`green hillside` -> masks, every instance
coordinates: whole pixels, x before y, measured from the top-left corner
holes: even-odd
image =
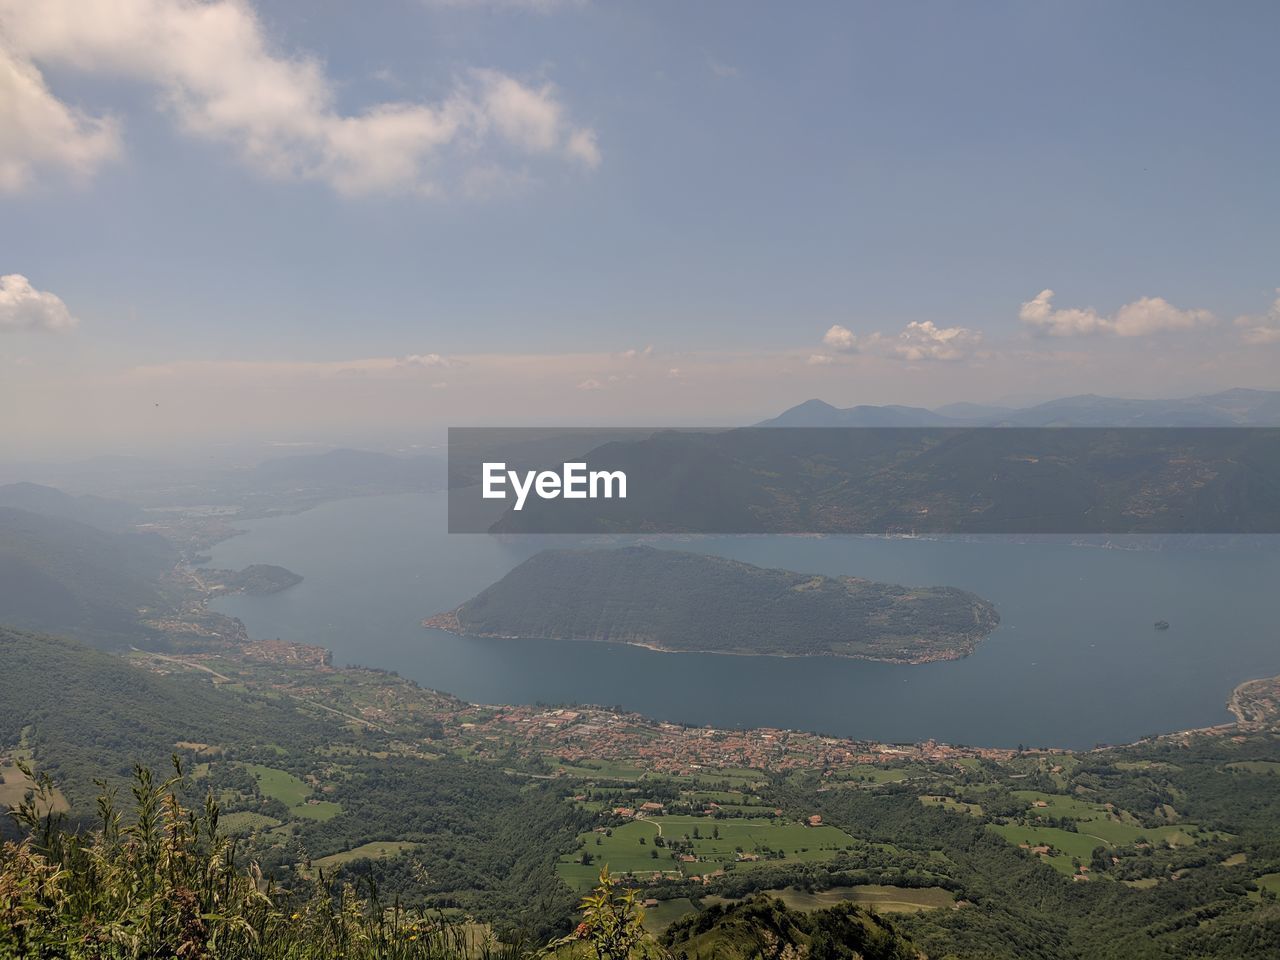
[[[164,606],[166,600],[154,583],[177,559],[176,549],[157,535],[105,531],[75,520],[0,506],[0,624],[69,635],[103,646],[124,646],[147,632],[138,626],[140,611]]]
[[[849,903],[810,913],[791,910],[781,900],[760,896],[739,905],[715,906],[673,924],[661,938],[676,956],[722,960],[772,960],[786,957],[806,960],[915,960],[921,955],[885,918]]]
[[[428,622],[466,635],[591,640],[640,644],[672,651],[781,655],[840,655],[891,661],[919,662],[967,655],[999,623],[994,606],[972,594],[952,587],[911,588],[853,578],[835,578],[762,568],[725,558],[639,546],[610,550],[551,550],[535,555],[449,616]]]
[[[287,742],[303,749],[324,742],[330,723],[300,713],[288,703],[213,688],[207,680],[186,676],[159,676],[71,640],[22,632],[0,627],[0,752],[23,741],[31,750],[39,768],[53,777],[77,810],[87,810],[95,792],[94,779],[128,776],[136,762],[163,767],[178,742],[232,744],[244,747]]]

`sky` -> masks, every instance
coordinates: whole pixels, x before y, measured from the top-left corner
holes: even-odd
[[[1280,388],[1280,190],[1277,186],[1280,6],[1273,3],[708,3],[577,0],[71,0],[0,0],[0,457],[72,456],[233,441],[410,444],[450,424],[745,424],[815,396],[833,403],[1031,402],[1064,395],[1181,396],[1234,387]]]

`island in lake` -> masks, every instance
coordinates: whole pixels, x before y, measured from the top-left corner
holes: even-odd
[[[297,574],[283,567],[269,564],[253,564],[239,571],[202,569],[198,572],[208,587],[227,593],[241,593],[253,596],[266,596],[280,592],[301,582],[303,578]]]
[[[627,643],[662,651],[784,656],[839,656],[902,663],[917,663],[966,657],[1000,622],[993,604],[969,592],[951,587],[908,587],[849,577],[837,578],[755,566],[727,558],[639,546],[612,549],[547,550],[532,557],[457,609],[423,620],[424,625],[464,636],[515,639],[567,639]]]

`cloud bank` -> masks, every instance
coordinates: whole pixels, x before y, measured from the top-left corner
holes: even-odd
[[[981,333],[964,327],[939,327],[932,321],[911,321],[897,335],[888,335],[878,332],[860,338],[848,328],[838,324],[831,326],[824,335],[823,344],[831,350],[841,353],[866,353],[908,362],[937,361],[949,361],[963,359],[982,341]],[[815,354],[808,358],[808,365],[826,365],[834,360],[829,355]]]
[[[473,70],[458,78],[450,92],[436,102],[383,101],[351,114],[338,110],[332,85],[319,59],[303,55],[288,56],[274,49],[248,0],[40,0],[0,0],[0,188],[17,191],[48,164],[84,177],[118,152],[118,125],[109,118],[87,116],[58,100],[50,91],[37,65],[136,79],[158,89],[165,109],[186,134],[232,145],[249,167],[269,177],[322,182],[342,194],[441,193],[446,150],[469,167],[493,162],[493,154],[557,159],[590,169],[602,162],[595,131],[572,123],[551,84],[529,85],[496,70]]]
[[[1163,331],[1184,330],[1212,324],[1215,318],[1209,311],[1201,309],[1180,310],[1161,297],[1144,297],[1121,307],[1111,316],[1102,315],[1092,307],[1055,309],[1052,304],[1054,290],[1044,289],[1037,296],[1021,305],[1018,318],[1039,334],[1058,337],[1104,334],[1126,337],[1142,336]]]

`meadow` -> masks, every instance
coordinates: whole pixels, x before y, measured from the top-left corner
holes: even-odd
[[[313,789],[299,778],[283,770],[258,764],[244,764],[245,769],[253,775],[262,794],[278,800],[286,805],[293,816],[322,821],[332,818],[343,811],[341,805],[330,801],[315,801],[311,800]]]
[[[373,841],[348,850],[316,859],[312,863],[312,869],[332,870],[344,864],[363,859],[379,859],[397,855],[402,852],[419,848],[420,844],[404,841]]]
[[[690,816],[660,816],[630,821],[606,833],[594,832],[582,835],[580,849],[559,859],[558,873],[570,886],[580,890],[588,888],[595,879],[601,865],[608,864],[613,873],[648,874],[658,872],[697,876],[721,870],[747,870],[771,857],[791,862],[823,862],[855,843],[850,835],[832,826],[811,827],[798,822],[766,818],[715,818]],[[673,859],[673,844],[690,851],[696,860],[684,863]],[[740,861],[738,856],[757,856],[759,861]],[[590,863],[583,863],[584,854],[590,858]],[[661,836],[663,847],[654,843]]]
[[[19,750],[0,761],[0,811],[6,811],[21,804],[31,792],[35,791],[36,785],[17,765],[19,761],[31,763],[30,752],[26,750]],[[48,801],[41,805],[41,813],[68,811],[69,806],[61,791],[55,789]]]
[[[810,892],[793,888],[763,891],[781,899],[791,908],[806,911],[828,908],[843,902],[852,902],[883,912],[915,912],[927,909],[949,908],[955,905],[955,895],[940,887],[913,888],[876,884],[834,887],[827,890]]]
[[[1031,791],[1015,791],[1014,795],[1028,804],[1023,822],[991,825],[991,829],[1012,843],[1033,846],[1047,845],[1054,848],[1055,853],[1040,856],[1056,869],[1067,875],[1076,873],[1073,859],[1087,865],[1097,847],[1120,847],[1142,842],[1173,847],[1188,846],[1203,838],[1216,840],[1224,838],[1223,834],[1203,830],[1195,823],[1179,823],[1150,827],[1144,826],[1130,814],[1105,804],[1091,803],[1074,797]],[[1076,831],[1037,823],[1039,818],[1074,821]]]

